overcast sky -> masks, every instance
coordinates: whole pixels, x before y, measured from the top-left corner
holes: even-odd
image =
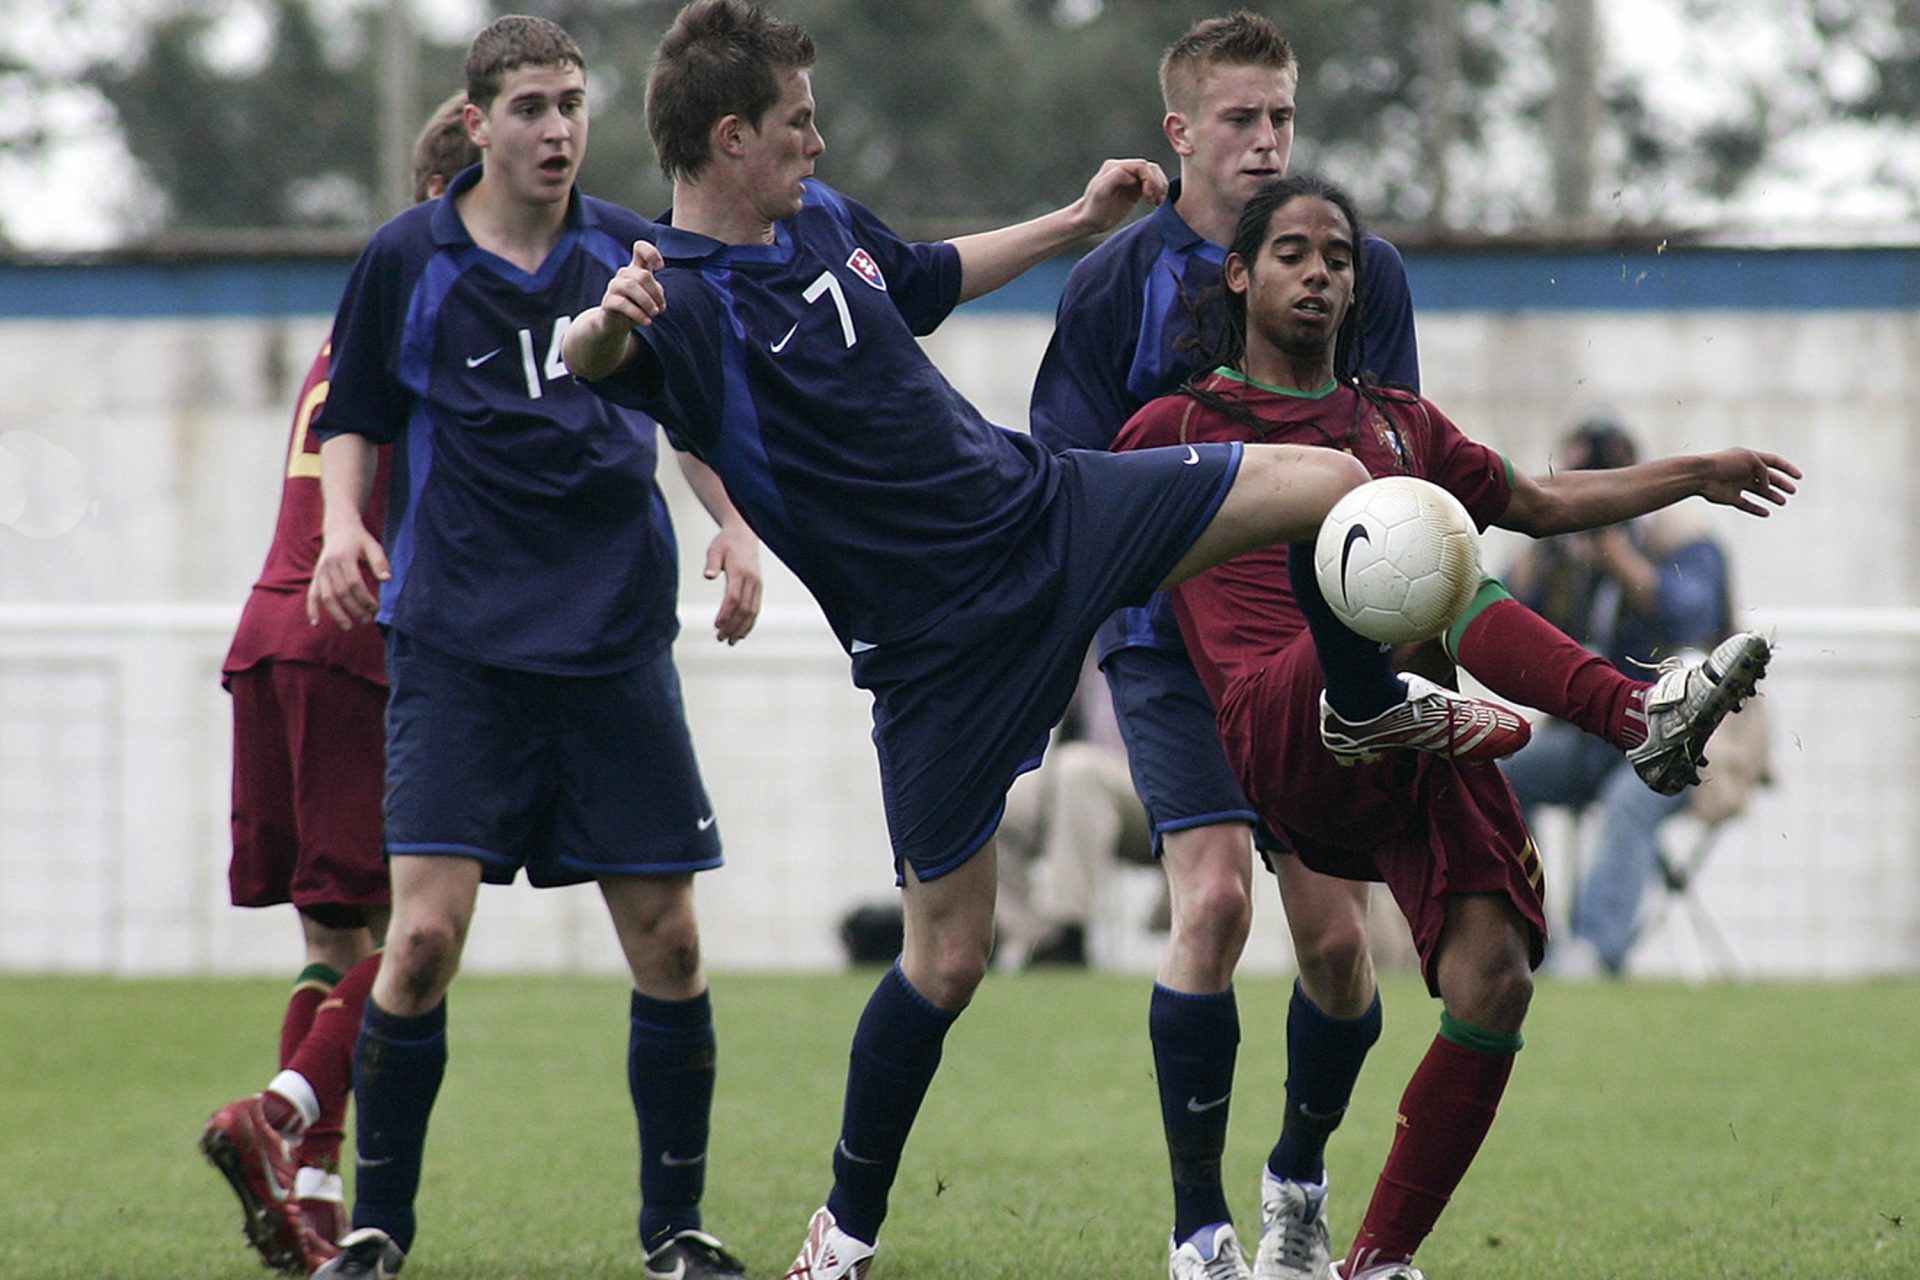
[[[99,94],[77,86],[51,94],[33,113],[0,128],[43,128],[61,141],[41,161],[0,158],[0,230],[17,245],[30,249],[85,249],[112,244],[151,219],[133,163],[120,142],[112,112]],[[1772,83],[1791,91],[1779,70],[1792,62],[1808,34],[1771,15],[1770,5],[1748,5],[1739,20],[1708,26],[1686,11],[1685,0],[1610,0],[1599,6],[1605,55],[1602,81],[1636,74],[1655,113],[1680,122],[1702,122],[1730,109],[1742,82]],[[1769,167],[1730,207],[1664,200],[1663,215],[1685,221],[1784,227],[1797,239],[1838,222],[1858,231],[1912,221],[1900,198],[1867,180],[1876,170],[1920,175],[1920,131],[1836,124],[1804,130],[1782,141]],[[64,0],[7,0],[8,19],[0,37],[0,52],[33,60],[56,73],[72,72],[93,58],[122,53],[128,44],[128,11],[151,6],[154,0],[83,6],[95,15],[74,17]],[[485,19],[484,0],[414,0],[422,28],[447,43],[461,41]],[[263,46],[261,14],[244,8],[220,30],[220,51],[239,64]],[[1837,87],[1870,73],[1864,58],[1845,49],[1822,50],[1822,72]],[[1531,140],[1492,148],[1522,168],[1516,179],[1532,184],[1545,164]],[[1630,218],[1644,217],[1647,193],[1601,193],[1602,210]]]
[[[30,114],[0,128],[41,129],[60,140],[43,159],[29,163],[0,154],[0,231],[17,246],[29,249],[86,249],[114,244],[142,221],[142,191],[135,164],[121,141],[112,110],[101,95],[75,84],[34,105]],[[0,32],[0,52],[60,75],[74,73],[93,60],[125,54],[138,24],[130,16],[158,8],[156,0],[131,0],[75,6],[68,0],[1,0],[7,16]],[[424,32],[444,42],[463,41],[482,25],[488,10],[482,0],[413,0],[414,14]],[[223,25],[218,36],[220,53],[240,65],[263,48],[266,34],[260,10],[235,5],[235,16]],[[349,0],[313,6],[318,16],[369,7],[375,0]]]

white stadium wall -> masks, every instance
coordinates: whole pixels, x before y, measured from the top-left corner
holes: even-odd
[[[185,314],[48,314],[0,277],[0,970],[119,974],[284,973],[297,953],[291,912],[235,910],[225,902],[229,712],[216,672],[272,527],[292,397],[327,324],[318,307],[180,308]],[[1634,959],[1640,972],[1838,977],[1920,969],[1920,589],[1914,556],[1920,512],[1920,298],[1877,297],[1860,310],[1736,297],[1730,306],[1552,304],[1497,311],[1451,298],[1458,277],[1414,275],[1426,392],[1466,429],[1529,469],[1545,469],[1552,440],[1582,412],[1614,409],[1655,453],[1748,444],[1785,453],[1808,472],[1803,495],[1771,521],[1710,512],[1734,554],[1745,616],[1777,635],[1779,652],[1768,682],[1778,779],[1721,833],[1691,900],[1668,911]],[[698,573],[709,522],[666,466],[683,560],[681,664],[692,726],[726,842],[728,867],[698,881],[706,954],[716,969],[813,969],[841,964],[837,924],[849,907],[893,894],[864,697],[801,586],[774,565],[761,628],[737,649],[715,645],[706,626],[716,595]],[[592,889],[537,893],[523,886],[485,891],[468,953],[469,970],[618,970],[618,952]],[[964,310],[927,344],[956,383],[998,421],[1017,423],[1050,323],[1039,309]],[[1125,922],[1096,931],[1096,954],[1122,967],[1151,968],[1156,942]],[[1554,819],[1541,824],[1555,904],[1563,907],[1581,833]],[[1278,971],[1290,962],[1275,898],[1263,897],[1249,966]],[[1130,922],[1151,895],[1151,876],[1136,871],[1110,894]],[[1384,894],[1376,894],[1382,941],[1400,936]],[[1502,565],[1516,544],[1495,534],[1486,558]],[[1554,265],[1505,266],[1549,280]],[[1895,257],[1911,275],[1920,253]]]

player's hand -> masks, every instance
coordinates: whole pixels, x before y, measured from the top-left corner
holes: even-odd
[[[1745,449],[1732,449],[1706,456],[1710,472],[1700,492],[1702,496],[1715,503],[1733,507],[1747,514],[1764,517],[1771,513],[1753,499],[1758,498],[1774,506],[1784,506],[1789,496],[1798,491],[1794,481],[1803,477],[1801,471],[1789,461],[1775,454]]]
[[[722,528],[709,545],[703,576],[709,580],[725,577],[723,599],[714,620],[716,639],[732,645],[747,635],[756,623],[762,600],[763,581],[758,539],[742,523]]]
[[[1159,165],[1148,159],[1107,159],[1089,182],[1081,198],[1081,217],[1089,234],[1098,234],[1111,230],[1121,222],[1142,198],[1158,206],[1165,198],[1169,189],[1168,179]]]
[[[572,374],[590,381],[606,378],[631,356],[634,328],[649,325],[667,307],[664,289],[656,274],[665,262],[657,247],[643,240],[633,243],[630,263],[619,269],[606,285],[600,305],[583,311],[568,328],[562,350],[563,359]]]
[[[328,529],[307,592],[307,613],[310,625],[318,625],[324,617],[345,631],[375,618],[379,600],[360,570],[363,562],[378,582],[387,582],[392,574],[381,544],[356,519],[351,526],[338,530]]]
[[[667,304],[664,290],[656,274],[664,265],[664,258],[656,246],[644,240],[638,240],[633,243],[631,262],[619,270],[608,283],[601,303],[602,311],[627,322],[628,327],[649,325],[655,317],[665,310]]]

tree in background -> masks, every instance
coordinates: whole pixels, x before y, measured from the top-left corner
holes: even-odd
[[[1229,6],[1216,0],[773,0],[818,36],[825,55],[814,75],[828,104],[823,177],[893,215],[907,232],[937,236],[1055,206],[1109,154],[1169,159],[1158,125],[1155,55],[1195,20]],[[1607,27],[1600,52],[1593,212],[1600,224],[1726,220],[1774,178],[1814,172],[1813,159],[1855,155],[1855,172],[1833,182],[1832,207],[1882,219],[1920,216],[1920,157],[1910,139],[1920,118],[1920,9],[1909,0],[1783,0],[1760,11],[1747,0],[1674,0],[1640,8],[1640,25]],[[390,213],[376,199],[379,4],[283,0],[149,0],[146,19],[107,0],[30,0],[77,22],[112,10],[144,31],[84,74],[110,104],[130,150],[167,207],[153,223],[165,229],[294,226],[369,227]],[[1548,111],[1556,91],[1553,27],[1567,0],[1290,0],[1279,14],[1305,68],[1295,167],[1336,174],[1378,222],[1500,230],[1543,223],[1553,214]],[[557,20],[579,38],[590,64],[595,144],[586,183],[596,194],[657,214],[667,199],[642,121],[646,60],[679,0],[489,0],[489,11],[526,10]],[[416,118],[461,77],[460,48],[420,42]],[[0,35],[0,90],[50,93],[43,54]],[[0,161],[59,141],[45,110],[0,124]],[[258,18],[263,48],[238,62],[211,36],[237,12]]]
[[[268,42],[258,59],[236,70],[217,64],[211,37],[218,15],[200,6],[163,16],[147,30],[142,51],[127,63],[97,63],[86,75],[114,107],[129,147],[149,180],[167,197],[166,226],[193,229],[274,226],[372,226],[393,211],[375,207],[379,96],[373,54],[378,15],[363,10],[350,16],[346,38],[332,40],[317,26],[307,0],[266,0]],[[410,119],[424,118],[460,79],[460,51],[423,48],[422,62],[451,69],[426,76]]]

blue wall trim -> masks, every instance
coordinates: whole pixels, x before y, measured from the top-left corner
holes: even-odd
[[[1635,311],[1729,310],[1920,310],[1920,246],[1841,249],[1745,249],[1435,250],[1405,251],[1409,279],[1417,312]],[[967,305],[978,311],[1053,311],[1071,262],[1056,259],[999,291]]]
[[[1407,263],[1417,310],[1531,311],[1812,310],[1912,310],[1920,307],[1920,247],[1829,250],[1630,250],[1447,255],[1428,254]]]
[[[1920,246],[1841,249],[1651,249],[1412,251],[1406,256],[1410,280],[1419,312],[1480,311],[1873,310],[1920,310]],[[288,261],[199,261],[170,264],[82,263],[0,263],[0,318],[131,318],[326,315],[333,311],[351,263],[325,259]],[[1051,314],[1072,263],[1063,259],[1046,263],[994,294],[966,305],[970,314],[1017,312]]]
[[[169,264],[71,263],[44,265],[0,264],[0,318],[33,317],[65,318],[114,317],[136,318],[330,315],[337,305],[351,266],[350,261],[200,262]]]

